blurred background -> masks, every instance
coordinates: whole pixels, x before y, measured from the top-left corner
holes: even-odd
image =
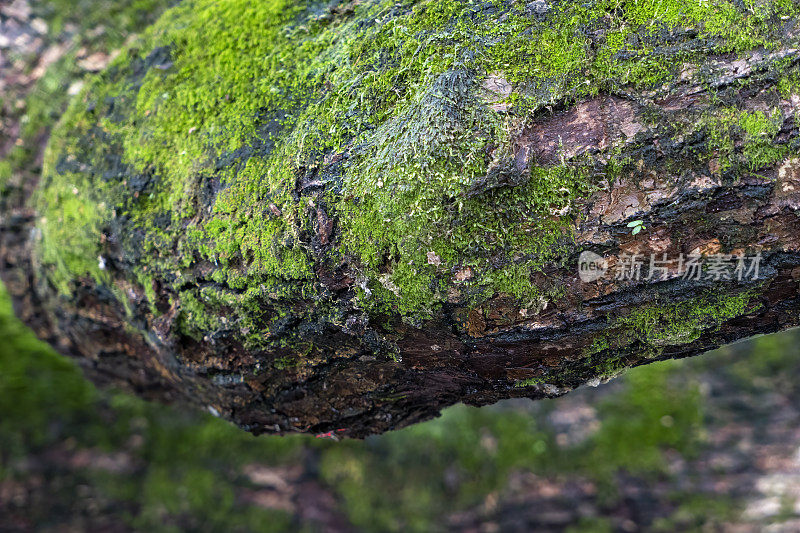
[[[579,390],[561,399],[537,402],[511,401],[480,409],[459,406],[447,409],[439,419],[363,441],[337,441],[306,436],[256,438],[208,414],[186,412],[145,402],[119,392],[96,390],[69,360],[54,353],[14,318],[7,294],[0,287],[0,531],[444,531],[798,531],[800,523],[800,332],[788,332],[731,346],[692,360],[660,363],[637,369],[606,385]],[[46,135],[85,76],[103,69],[119,47],[158,16],[170,0],[0,0],[0,197],[37,173]]]

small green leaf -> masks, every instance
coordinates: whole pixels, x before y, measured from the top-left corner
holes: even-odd
[[[642,220],[634,220],[636,221],[629,222],[627,225],[627,227],[632,228],[640,226],[644,223],[643,222]]]
[[[632,234],[635,235],[639,233],[642,229],[642,226],[640,225],[638,226],[637,226],[633,229]]]

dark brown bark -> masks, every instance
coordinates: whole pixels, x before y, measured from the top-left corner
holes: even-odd
[[[782,97],[776,90],[775,62],[782,57],[793,70],[800,61],[800,52],[788,48],[777,53],[709,59],[702,77],[689,74],[663,89],[600,95],[532,118],[515,140],[515,155],[522,165],[532,156],[542,164],[589,154],[639,162],[576,206],[583,215],[567,262],[544,267],[539,282],[563,288],[563,295],[542,310],[522,309],[511,297],[499,296],[477,308],[448,304],[435,319],[415,328],[395,316],[307,333],[313,348],[305,366],[254,373],[257,363],[281,358],[281,349],[255,354],[231,339],[200,343],[176,334],[176,308],[164,304],[161,317],[148,317],[145,304],[137,312],[147,334],[133,331],[121,305],[104,288],[84,279],[67,302],[37,274],[31,240],[37,215],[27,202],[37,181],[35,172],[20,172],[3,197],[0,244],[0,275],[10,291],[20,318],[61,352],[74,357],[94,382],[125,387],[145,397],[167,402],[178,401],[211,410],[253,432],[331,432],[335,436],[363,437],[428,419],[455,402],[481,406],[511,397],[545,398],[562,395],[577,387],[611,377],[618,368],[695,355],[742,338],[795,327],[800,320],[800,218],[800,161],[787,157],[764,168],[721,170],[719,160],[708,164],[692,156],[697,145],[709,142],[701,135],[682,135],[677,128],[703,113],[717,114],[727,105],[748,111],[780,112],[784,122],[773,143],[796,152],[798,96]],[[578,255],[588,248],[615,264],[625,255],[659,253],[673,258],[694,253],[762,253],[760,276],[757,281],[688,281],[676,275],[662,282],[609,279],[586,283],[578,278]],[[691,303],[706,295],[721,298],[749,294],[746,308],[717,322],[710,320],[684,339],[647,342],[624,324],[644,308]],[[353,290],[353,275],[319,268],[320,283],[343,294]],[[317,216],[321,246],[327,245],[337,227],[322,209]],[[630,139],[621,152],[609,157],[607,148],[621,139]],[[634,236],[627,222],[642,219],[646,229]],[[615,363],[614,373],[603,362]],[[745,148],[739,139],[737,154]],[[159,289],[164,302],[168,292]]]

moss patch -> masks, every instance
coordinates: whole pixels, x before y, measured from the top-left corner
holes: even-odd
[[[702,125],[709,133],[710,138],[709,147],[719,159],[720,170],[741,169],[751,172],[772,165],[785,158],[791,149],[787,146],[774,143],[783,123],[783,117],[779,109],[775,108],[770,116],[761,111],[750,112],[731,108],[725,108],[714,112],[713,116],[707,116],[702,119]]]
[[[569,205],[591,190],[598,163],[590,158],[548,166],[515,162],[510,139],[531,113],[550,103],[571,101],[622,86],[649,87],[673,77],[675,65],[710,54],[776,46],[782,17],[794,13],[795,5],[780,0],[742,8],[726,2],[625,2],[561,3],[539,13],[520,3],[497,1],[392,2],[375,0],[331,8],[324,2],[261,2],[189,0],[172,9],[74,101],[50,144],[40,197],[43,257],[54,283],[66,293],[69,282],[86,275],[104,280],[103,263],[130,262],[140,283],[159,278],[180,295],[187,283],[214,281],[235,294],[258,287],[262,297],[254,308],[239,299],[234,316],[254,315],[269,300],[276,309],[286,309],[289,301],[325,300],[314,265],[348,258],[358,273],[357,305],[374,313],[394,311],[416,320],[433,314],[455,285],[472,304],[500,293],[535,302],[543,293],[530,279],[547,262],[559,260],[575,221]],[[320,212],[337,220],[333,248],[321,251],[315,238]],[[515,88],[507,97],[487,94],[485,81],[499,75]],[[185,313],[187,330],[208,325],[198,309]],[[774,158],[759,143],[747,157],[756,164]],[[705,44],[702,50],[684,46],[696,33]],[[739,125],[745,133],[757,126],[746,120]],[[473,275],[460,281],[457,274],[467,268]],[[505,109],[491,103],[505,99]]]
[[[752,295],[747,293],[731,296],[706,296],[685,302],[670,304],[652,305],[637,309],[629,315],[616,319],[614,326],[623,328],[637,339],[649,345],[660,346],[687,344],[699,338],[704,330],[718,325],[725,321],[745,313],[748,309]]]
[[[596,339],[584,354],[597,360],[595,367],[598,375],[606,377],[615,377],[629,365],[612,354],[616,348],[638,342],[642,347],[640,357],[645,358],[656,357],[662,353],[664,347],[689,344],[700,338],[703,333],[709,330],[714,330],[726,321],[755,310],[752,292],[746,291],[737,295],[714,294],[706,294],[690,300],[671,304],[664,302],[651,304],[634,309],[630,314],[614,318],[605,333]]]

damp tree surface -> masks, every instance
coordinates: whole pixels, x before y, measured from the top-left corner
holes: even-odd
[[[605,381],[636,365],[697,354],[746,337],[788,329],[800,322],[800,161],[797,113],[800,108],[800,4],[795,2],[621,1],[574,2],[448,1],[261,2],[185,0],[170,10],[81,87],[49,135],[41,166],[11,173],[2,184],[1,272],[21,318],[65,355],[74,356],[94,382],[125,387],[145,397],[205,408],[253,432],[309,432],[360,438],[428,419],[456,402],[480,406],[510,397],[546,398]]]

